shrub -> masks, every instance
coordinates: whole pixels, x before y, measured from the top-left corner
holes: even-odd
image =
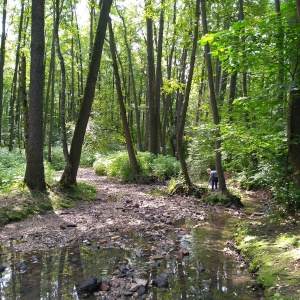
[[[23,180],[25,172],[26,162],[25,156],[25,152],[22,150],[17,149],[10,152],[9,153],[8,149],[0,148],[0,188],[2,189],[6,187],[9,187],[19,182],[19,181]]]
[[[156,156],[151,153],[147,152],[140,152],[136,155],[138,163],[140,169],[140,173],[138,174],[138,178],[146,181],[153,180],[163,180],[171,178],[173,176],[178,174],[180,170],[180,166],[178,161],[174,157],[162,156],[163,155]],[[114,177],[119,178],[125,181],[129,181],[135,179],[137,174],[133,174],[130,167],[130,163],[128,153],[124,151],[106,155],[98,155],[96,160],[93,166],[96,174],[101,175],[106,175],[110,177]]]
[[[153,173],[154,176],[160,179],[169,179],[173,176],[179,174],[180,170],[180,165],[178,161],[173,157],[167,156],[158,155],[158,156],[154,158],[152,165]]]

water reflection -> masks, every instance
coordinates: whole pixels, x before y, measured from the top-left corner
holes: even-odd
[[[151,249],[151,243],[145,236],[132,234],[124,240],[123,249],[111,247],[103,248],[92,247],[85,245],[79,245],[42,252],[27,253],[15,252],[13,246],[14,240],[0,248],[0,265],[8,265],[7,269],[0,274],[0,300],[23,299],[82,299],[77,286],[92,276],[104,279],[109,279],[117,267],[129,261],[137,266],[141,266],[146,273],[138,274],[150,280],[167,270],[170,274],[169,279],[169,288],[165,289],[153,288],[148,289],[148,295],[150,299],[164,299],[168,300],[181,299],[193,299],[197,300],[204,299],[233,299],[248,300],[259,299],[259,295],[247,287],[251,278],[244,269],[240,268],[238,263],[231,257],[226,255],[221,251],[224,246],[224,232],[223,227],[226,220],[214,219],[208,224],[203,224],[189,233],[181,235],[180,239],[174,237],[174,248],[187,249],[190,254],[182,259],[176,258],[171,251],[159,264],[149,264],[150,257],[137,255],[136,249]],[[26,268],[22,270],[18,267],[21,261],[25,262]],[[102,299],[101,296],[93,297],[88,299]]]

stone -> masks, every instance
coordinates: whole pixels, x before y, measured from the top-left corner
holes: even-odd
[[[72,228],[77,227],[77,224],[73,223],[69,223],[65,225],[67,226],[66,227]]]
[[[106,291],[110,290],[110,286],[107,284],[102,282],[100,286],[100,290],[102,291]]]
[[[4,265],[1,265],[0,268],[0,273],[4,272],[6,268]]]
[[[167,277],[167,276],[168,275],[163,273],[152,281],[152,285],[157,287],[160,288],[167,288],[169,285]]]
[[[83,292],[93,292],[98,290],[101,284],[101,281],[99,282],[96,277],[92,277],[84,282],[79,286],[79,289]]]
[[[146,289],[145,286],[140,286],[137,291],[139,297],[145,294],[146,293]]]
[[[137,285],[140,286],[146,286],[148,282],[148,280],[144,279],[136,278],[134,279]]]
[[[26,265],[25,261],[22,261],[18,263],[16,267],[17,270],[20,271],[25,271],[27,269],[27,265]]]

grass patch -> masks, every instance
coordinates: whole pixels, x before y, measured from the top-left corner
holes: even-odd
[[[78,183],[78,186],[73,186],[67,190],[60,189],[55,186],[48,188],[46,192],[42,193],[43,192],[30,191],[24,184],[23,188],[19,186],[14,189],[10,189],[9,193],[3,192],[0,195],[0,224],[4,225],[11,222],[23,220],[35,214],[44,213],[47,211],[58,210],[75,206],[80,201],[93,201],[96,197],[96,187],[84,183]]]
[[[300,222],[299,218],[292,218],[284,220],[275,220],[271,218],[266,218],[259,221],[252,221],[248,223],[243,223],[238,229],[235,238],[238,245],[238,249],[249,263],[249,270],[255,274],[257,284],[265,288],[265,295],[266,299],[277,299],[279,300],[300,299],[300,286],[299,282],[300,274],[300,230],[299,228]]]

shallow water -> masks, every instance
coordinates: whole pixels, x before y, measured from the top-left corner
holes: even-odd
[[[75,245],[69,247],[31,253],[15,252],[13,245],[18,241],[12,241],[8,244],[2,245],[0,249],[0,265],[8,265],[7,269],[0,275],[0,300],[23,299],[83,299],[78,290],[78,285],[93,276],[104,279],[109,279],[114,271],[122,265],[129,263],[135,265],[140,278],[151,280],[166,270],[170,273],[169,280],[169,288],[161,289],[152,287],[148,289],[148,295],[150,299],[162,299],[166,300],[189,299],[199,300],[204,299],[224,300],[229,299],[251,300],[260,299],[260,295],[250,287],[253,282],[251,277],[238,261],[231,256],[227,255],[222,251],[226,246],[226,240],[231,237],[232,229],[237,219],[224,215],[215,214],[210,215],[209,220],[203,222],[190,231],[183,231],[185,219],[176,224],[177,230],[171,232],[167,242],[166,239],[154,247],[159,247],[164,243],[173,241],[174,245],[165,249],[187,249],[190,253],[182,259],[176,258],[171,250],[166,255],[166,259],[159,260],[160,266],[151,264],[149,254],[152,243],[147,237],[140,234],[130,233],[119,238],[118,247],[114,247],[114,243],[98,248],[98,244],[90,245]],[[23,260],[26,265],[26,270],[18,270],[18,265]],[[99,295],[90,297],[87,299],[106,299]],[[138,249],[142,249],[143,255],[138,255]],[[180,239],[173,237],[179,235]]]

